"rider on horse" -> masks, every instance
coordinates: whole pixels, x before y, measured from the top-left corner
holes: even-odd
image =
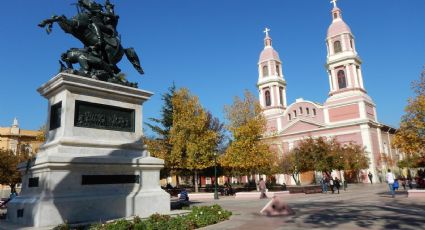
[[[54,16],[50,19],[45,20],[38,26],[43,27],[48,26],[46,31],[50,34],[53,22],[57,22],[64,31],[71,34],[78,39],[84,44],[84,48],[73,48],[69,50],[60,57],[65,64],[61,63],[61,70],[67,68],[74,72],[72,64],[80,63],[80,70],[75,72],[81,75],[107,81],[128,85],[128,82],[122,82],[117,76],[121,71],[116,64],[121,60],[124,53],[129,60],[140,74],[143,74],[143,70],[140,65],[140,62],[136,53],[133,48],[124,49],[121,45],[121,42],[116,28],[119,16],[115,15],[114,10],[114,6],[107,0],[105,6],[89,0],[78,0],[79,14],[68,20],[65,16]]]

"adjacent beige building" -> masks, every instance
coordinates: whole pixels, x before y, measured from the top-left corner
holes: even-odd
[[[21,152],[35,153],[43,142],[36,137],[38,137],[43,135],[41,131],[35,130],[27,130],[19,128],[18,120],[15,118],[11,126],[12,127],[0,127],[0,149],[12,150],[14,153]]]

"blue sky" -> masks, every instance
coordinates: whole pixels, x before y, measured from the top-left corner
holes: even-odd
[[[157,117],[162,105],[161,96],[173,82],[179,87],[187,87],[195,95],[199,96],[201,103],[216,116],[223,120],[223,106],[231,103],[234,96],[241,96],[245,88],[257,95],[257,61],[263,46],[263,31],[266,26],[270,28],[274,48],[278,51],[283,62],[283,70],[287,83],[287,97],[290,104],[298,97],[322,103],[326,100],[329,89],[327,76],[324,66],[326,59],[325,37],[327,29],[331,22],[331,5],[328,0],[273,0],[265,1],[243,0],[166,0],[122,1],[112,0],[120,17],[118,29],[122,36],[123,47],[134,47],[138,53],[146,74],[141,77],[124,59],[119,65],[130,81],[138,82],[140,88],[156,93],[150,100],[144,104],[144,118]],[[397,127],[408,97],[412,95],[409,83],[418,78],[425,61],[424,0],[340,0],[337,5],[342,9],[343,17],[351,29],[356,39],[356,48],[363,61],[363,73],[366,89],[377,105],[378,120]],[[71,47],[81,47],[78,41],[55,26],[52,34],[47,35],[45,31],[37,26],[40,21],[54,14],[75,15],[74,0],[16,0],[2,2],[0,47],[2,52],[0,56],[0,126],[9,126],[15,116],[23,129],[37,129],[46,121],[47,101],[36,93],[36,89],[57,73],[60,54]]]

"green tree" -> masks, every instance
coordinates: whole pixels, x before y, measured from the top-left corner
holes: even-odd
[[[17,169],[18,164],[27,161],[31,158],[31,154],[30,156],[29,153],[23,152],[17,152],[16,155],[13,151],[9,150],[0,149],[0,184],[6,184],[10,186],[12,191],[14,191],[17,184],[21,182],[21,175],[19,171]]]
[[[369,160],[370,160],[366,155],[365,148],[359,145],[350,142],[348,145],[346,145],[342,146],[342,150],[341,151],[343,152],[342,157],[344,160],[344,170],[354,171],[358,178],[359,172],[360,170],[365,169],[369,167]],[[356,179],[359,181],[359,178]]]
[[[190,170],[194,172],[195,186],[195,192],[198,192],[198,172],[203,169],[210,167],[214,165],[214,152],[217,151],[217,144],[219,141],[219,135],[215,130],[211,129],[210,123],[211,118],[200,104],[198,98],[190,94],[189,90],[182,88],[175,92],[175,94],[172,99],[173,111],[173,125],[170,131],[170,143],[172,146],[170,158],[171,164],[178,165],[184,169]]]
[[[244,98],[235,97],[232,106],[225,106],[225,114],[228,121],[228,128],[232,134],[232,139],[224,154],[220,158],[220,162],[223,167],[227,167],[234,171],[241,173],[250,173],[248,174],[260,173],[269,174],[273,167],[277,162],[276,154],[275,154],[269,150],[269,146],[262,139],[262,135],[265,131],[266,123],[260,105],[255,97],[247,91],[245,91]]]
[[[296,185],[300,185],[301,184],[300,179],[300,175],[305,172],[311,171],[312,170],[311,165],[313,165],[307,161],[312,158],[303,156],[303,155],[309,152],[303,152],[299,150],[301,149],[295,148],[288,153],[284,155],[281,161],[281,169],[282,173],[291,175],[295,181]]]
[[[175,94],[176,90],[175,84],[173,82],[173,85],[168,88],[168,92],[164,93],[162,96],[162,100],[164,103],[161,109],[161,114],[160,118],[149,118],[149,120],[154,123],[146,123],[147,126],[154,132],[155,132],[158,137],[165,140],[168,140],[170,131],[173,124],[173,108],[172,99]]]
[[[148,147],[148,149],[152,156],[164,159],[165,165],[163,170],[161,170],[161,177],[164,178],[169,176],[173,173],[177,173],[176,169],[179,168],[178,165],[171,164],[169,157],[171,153],[172,146],[169,141],[170,131],[173,124],[173,110],[172,99],[175,94],[176,88],[173,82],[173,86],[169,87],[167,92],[162,95],[162,100],[164,103],[161,109],[160,118],[148,118],[152,122],[145,124],[154,132],[156,136],[149,138],[145,138],[144,140]],[[178,186],[178,179],[177,184]]]
[[[351,143],[342,146],[335,138],[328,140],[323,137],[314,138],[310,137],[303,140],[296,142],[296,147],[291,150],[283,159],[282,166],[283,172],[292,175],[296,183],[299,184],[299,175],[302,173],[315,170],[322,172],[329,176],[333,170],[348,170],[355,171],[358,175],[358,171],[369,167],[369,160],[366,155],[364,147]]]
[[[408,104],[405,109],[405,115],[402,116],[400,126],[393,141],[393,146],[399,149],[408,155],[401,165],[404,166],[421,167],[425,166],[425,67],[418,81],[414,81],[411,85],[416,97],[408,99]],[[408,160],[413,162],[405,162]]]

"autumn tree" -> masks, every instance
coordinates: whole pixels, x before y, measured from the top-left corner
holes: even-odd
[[[182,88],[175,92],[175,94],[172,98],[173,112],[173,124],[170,130],[170,143],[172,147],[169,160],[172,165],[177,165],[184,169],[190,170],[194,172],[195,186],[195,192],[198,192],[198,172],[203,169],[210,167],[214,165],[214,154],[217,150],[217,144],[219,141],[219,135],[216,130],[212,129],[211,124],[212,117],[208,115],[208,112],[201,106],[197,97],[190,94],[189,90]]]
[[[30,154],[24,151],[25,152],[20,152],[14,153],[13,151],[9,150],[0,149],[0,184],[6,184],[10,186],[12,192],[13,191],[14,191],[17,184],[21,182],[21,175],[19,171],[17,169],[18,164],[27,161],[31,158]]]
[[[38,130],[39,132],[36,137],[36,140],[41,142],[45,142],[46,140],[47,134],[48,132],[46,124],[42,125]]]
[[[409,160],[413,162],[404,162],[402,165],[417,167],[421,167],[425,166],[425,67],[418,81],[414,81],[412,84],[412,88],[414,92],[415,96],[408,99],[408,104],[405,109],[405,115],[402,116],[401,120],[400,127],[396,133],[393,142],[393,146],[398,149],[407,154],[406,160]]]
[[[269,174],[270,170],[277,162],[276,154],[275,154],[269,150],[269,146],[262,140],[262,134],[264,133],[266,126],[266,122],[262,112],[261,107],[257,99],[252,94],[245,90],[244,98],[235,97],[232,106],[225,106],[225,115],[228,122],[227,126],[232,135],[232,139],[224,154],[220,158],[220,162],[223,167],[227,167],[240,173],[246,173],[250,174],[259,173]]]

